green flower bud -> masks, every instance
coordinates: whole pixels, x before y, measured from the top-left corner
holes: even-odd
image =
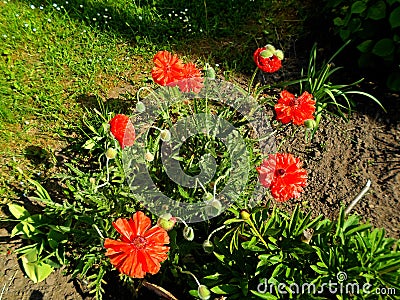
[[[213,217],[219,215],[222,209],[222,205],[220,201],[215,199],[214,200],[208,201],[206,208],[205,206],[205,211],[208,216],[212,216]]]
[[[304,123],[305,127],[310,130],[312,130],[316,127],[316,123],[315,120],[311,119],[307,119],[309,120],[305,120]]]
[[[143,113],[146,109],[146,108],[143,102],[139,101],[138,101],[136,105],[136,111],[139,113]]]
[[[216,73],[214,69],[212,67],[208,66],[205,70],[205,77],[211,79],[215,79],[216,77]]]
[[[213,194],[212,194],[208,192],[204,195],[204,197],[205,201],[209,201],[213,200]]]
[[[279,60],[283,60],[284,58],[284,54],[282,50],[276,50],[274,54]]]
[[[206,300],[210,299],[211,295],[211,293],[209,289],[204,285],[199,285],[198,288],[198,294],[201,300]]]
[[[151,152],[147,151],[145,155],[145,160],[150,161],[148,162],[152,162],[154,160],[154,156]]]
[[[168,213],[161,215],[157,222],[157,225],[167,231],[171,230],[174,226],[176,222],[176,218],[174,217],[172,217],[172,215]]]
[[[194,237],[194,231],[192,227],[186,226],[183,230],[183,235],[185,239],[189,241],[193,241]]]
[[[165,142],[166,142],[170,141],[171,137],[171,134],[169,130],[165,129],[163,130],[161,130],[160,135],[161,140]]]
[[[244,220],[249,220],[251,215],[250,214],[247,210],[242,210],[240,213],[241,218]]]
[[[95,185],[96,183],[96,179],[92,177],[91,178],[90,176],[89,181],[92,185]]]
[[[116,157],[117,153],[117,151],[113,148],[108,148],[105,154],[108,159],[114,159]]]
[[[204,251],[207,253],[212,253],[214,248],[213,243],[207,239],[207,240],[204,241],[202,246],[203,246]]]

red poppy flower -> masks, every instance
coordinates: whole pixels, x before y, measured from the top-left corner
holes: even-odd
[[[203,80],[202,75],[200,70],[196,68],[195,64],[190,62],[190,63],[185,64],[183,70],[183,75],[182,79],[177,82],[177,84],[182,92],[190,92],[199,93],[203,86]],[[173,85],[174,83],[170,84]]]
[[[259,48],[254,52],[253,57],[256,64],[258,68],[265,72],[272,73],[277,71],[281,68],[282,64],[280,59],[274,54],[273,54],[269,57],[263,57],[260,53],[268,49],[266,48],[268,47],[262,47],[264,48]]]
[[[256,168],[259,174],[259,179],[262,185],[270,189],[272,195],[277,201],[282,202],[286,201],[290,199],[299,197],[307,182],[307,172],[305,169],[301,168],[302,164],[299,158],[295,158],[292,154],[282,154],[278,153],[274,155],[269,155],[269,158],[263,162],[260,166]]]
[[[163,50],[165,51],[160,51],[156,53],[153,59],[155,65],[152,70],[152,76],[154,81],[158,84],[165,86],[170,83],[181,79],[183,75],[183,68],[184,66],[181,60],[174,54],[173,56],[169,51]]]
[[[135,132],[135,130],[128,116],[122,114],[118,114],[113,118],[109,121],[110,126],[110,130],[111,132],[115,138],[119,143],[122,149],[126,146],[132,146],[134,142],[136,137]]]
[[[285,124],[291,122],[296,125],[303,125],[305,120],[314,119],[313,113],[315,112],[315,102],[312,95],[305,91],[301,96],[297,98],[292,94],[285,90],[280,93],[281,97],[278,102],[275,106],[275,110],[277,115],[277,120],[278,120]]]
[[[130,220],[120,218],[113,222],[113,226],[121,235],[120,241],[106,238],[103,246],[108,250],[105,255],[109,257],[111,262],[119,272],[135,278],[143,278],[147,273],[156,274],[160,269],[160,263],[166,260],[168,256],[169,247],[164,245],[169,243],[169,237],[166,231],[162,228],[158,226],[151,227],[151,220],[140,211],[135,213]]]

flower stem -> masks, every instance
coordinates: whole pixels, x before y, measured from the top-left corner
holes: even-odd
[[[224,225],[212,231],[207,238],[207,241],[209,241],[214,233],[215,233],[220,230],[224,229],[226,226]]]
[[[175,267],[182,273],[191,275],[195,280],[198,286],[202,285],[200,283],[194,274],[189,271],[184,271],[181,267],[177,266]]]

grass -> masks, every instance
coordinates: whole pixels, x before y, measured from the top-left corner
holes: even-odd
[[[78,130],[86,107],[97,107],[99,102],[107,100],[106,105],[112,105],[115,112],[124,111],[130,104],[125,101],[110,101],[111,96],[119,93],[119,87],[128,87],[129,92],[133,93],[142,86],[150,86],[152,82],[150,74],[152,57],[157,50],[169,49],[203,66],[206,62],[216,66],[217,71],[228,79],[234,78],[241,73],[250,74],[254,67],[251,57],[255,48],[270,42],[278,44],[283,48],[288,48],[291,40],[300,36],[304,18],[298,10],[297,1],[287,1],[284,6],[278,1],[256,1],[242,0],[216,1],[166,1],[162,0],[128,1],[119,0],[25,1],[4,0],[0,2],[0,156],[1,169],[0,192],[4,203],[21,198],[27,188],[15,167],[20,166],[29,174],[39,174],[42,178],[51,175],[60,158],[57,153],[67,146],[70,140],[79,137]]]

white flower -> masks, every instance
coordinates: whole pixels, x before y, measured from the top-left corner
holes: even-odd
[[[35,7],[33,4],[31,5],[30,6],[31,9],[35,9]]]

